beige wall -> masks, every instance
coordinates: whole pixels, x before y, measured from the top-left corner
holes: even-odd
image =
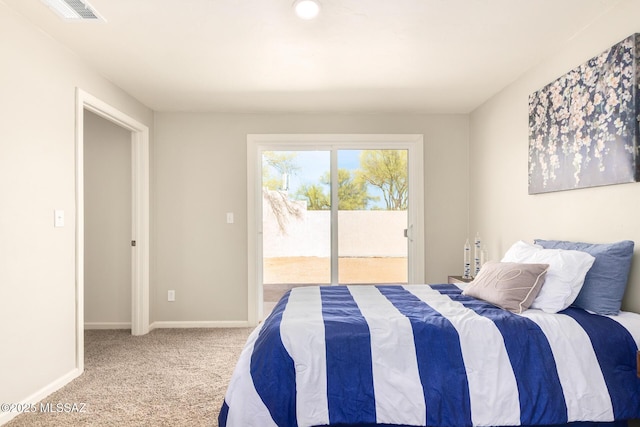
[[[462,246],[467,235],[468,195],[467,191],[468,175],[467,154],[468,142],[468,119],[466,115],[346,115],[296,114],[258,115],[156,113],[154,157],[155,202],[152,208],[155,220],[153,248],[155,271],[154,321],[247,321],[247,134],[290,133],[396,133],[424,135],[425,195],[425,281],[443,283],[448,275],[462,271]],[[167,292],[170,288],[176,290],[176,302],[167,302]],[[235,224],[226,224],[226,212],[235,212]]]
[[[473,233],[479,230],[492,258],[500,258],[511,244],[519,239],[531,241],[536,238],[578,240],[590,242],[610,242],[625,239],[635,240],[637,247],[633,261],[632,272],[623,308],[640,312],[640,222],[637,218],[640,198],[640,183],[619,185],[534,195],[528,195],[528,95],[633,33],[640,31],[640,1],[625,0],[564,46],[558,46],[558,52],[549,52],[550,58],[530,71],[470,115],[470,174],[471,204],[470,227]]]
[[[86,110],[84,116],[84,166],[85,244],[84,321],[87,328],[98,327],[131,327],[132,308],[131,267],[131,235],[132,214],[131,199],[132,195],[131,166],[131,132]]]
[[[17,403],[34,396],[74,374],[76,365],[75,289],[75,91],[78,86],[150,127],[154,121],[152,112],[93,71],[68,50],[34,27],[0,1],[0,113],[0,260],[0,334],[1,338],[0,365],[0,401]],[[53,228],[53,209],[63,209],[66,215],[65,228]],[[0,414],[1,423],[8,414]]]

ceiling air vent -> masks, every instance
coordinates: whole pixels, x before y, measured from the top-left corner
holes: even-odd
[[[40,0],[65,20],[74,21],[105,21],[85,0]]]

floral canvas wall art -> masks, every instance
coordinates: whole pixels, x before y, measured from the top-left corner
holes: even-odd
[[[640,65],[639,53],[640,43],[640,34],[634,34],[529,96],[529,194],[540,193],[621,183],[636,182],[640,180],[639,143],[640,100],[638,96]]]

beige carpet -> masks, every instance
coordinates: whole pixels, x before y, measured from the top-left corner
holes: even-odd
[[[217,418],[233,369],[251,329],[159,329],[140,337],[131,336],[129,330],[93,330],[85,332],[85,370],[84,374],[60,390],[44,399],[42,403],[63,404],[85,404],[83,413],[37,413],[21,414],[8,423],[6,427],[30,426],[217,426]]]

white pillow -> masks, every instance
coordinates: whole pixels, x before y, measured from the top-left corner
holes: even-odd
[[[584,283],[585,276],[595,261],[593,256],[585,252],[573,250],[551,249],[545,249],[537,245],[533,245],[523,241],[517,241],[504,255],[502,262],[550,264],[544,284],[531,306],[549,313],[556,313],[569,307],[576,298]]]

